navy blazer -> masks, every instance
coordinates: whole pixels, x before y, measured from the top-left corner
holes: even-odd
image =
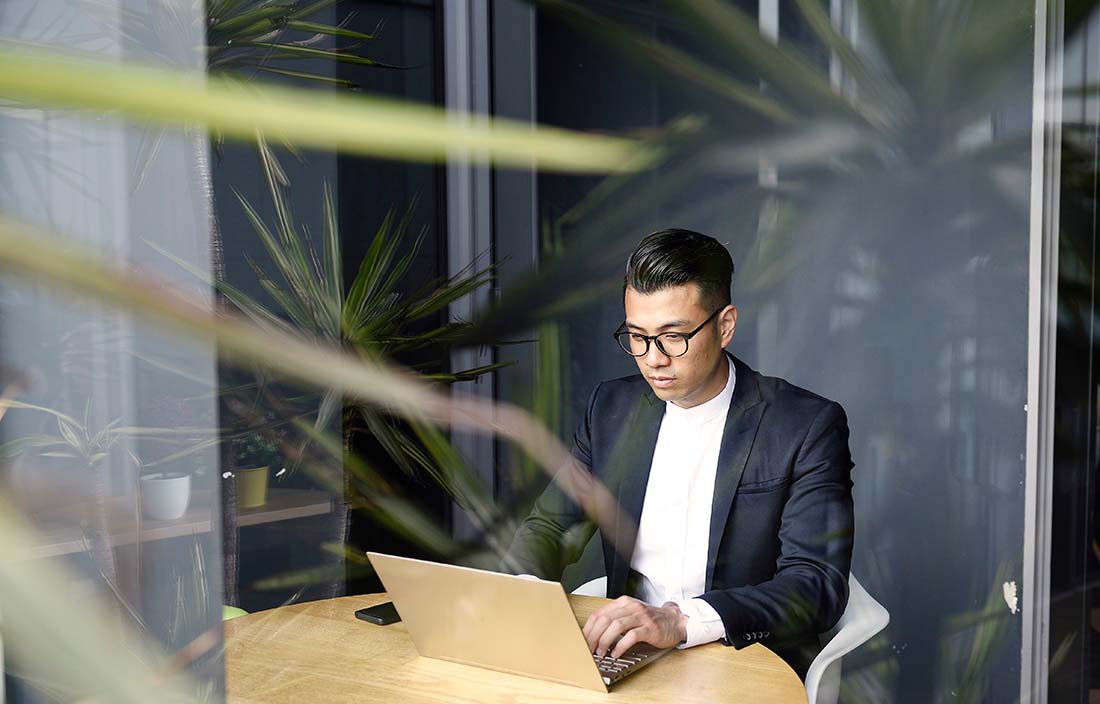
[[[736,368],[736,382],[721,442],[711,512],[705,593],[698,595],[720,614],[727,636],[721,641],[738,648],[760,640],[784,658],[801,676],[819,648],[817,635],[835,626],[846,605],[854,528],[850,455],[846,415],[840,405],[777,378],[764,377],[730,354]],[[574,439],[572,455],[609,488],[635,527],[639,521],[664,406],[640,374],[602,383],[593,392]],[[562,538],[570,528],[586,520],[582,511],[558,489],[557,482],[549,484],[520,528],[509,553],[525,570],[558,580],[563,566],[546,556],[561,556]],[[621,554],[603,537],[604,570],[608,578],[608,598],[627,594],[632,554]]]

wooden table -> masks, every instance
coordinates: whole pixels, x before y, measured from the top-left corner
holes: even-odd
[[[296,604],[240,617],[225,623],[227,685],[229,702],[371,702],[413,704],[419,702],[467,702],[471,704],[601,702],[669,702],[686,703],[750,702],[762,704],[806,704],[806,693],[799,678],[778,656],[759,643],[739,650],[716,643],[671,653],[613,686],[608,694],[418,656],[402,624],[376,626],[354,618],[354,611],[389,600],[383,593]],[[570,596],[579,623],[607,600],[593,597]]]

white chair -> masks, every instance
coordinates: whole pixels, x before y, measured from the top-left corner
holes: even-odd
[[[607,583],[607,577],[603,576],[589,581],[578,587],[570,593],[577,595],[593,596],[598,597],[606,597]]]
[[[841,675],[842,658],[885,628],[890,619],[888,611],[870,596],[854,576],[849,574],[849,599],[843,614],[834,628],[822,635],[823,647],[808,669],[805,682],[809,704],[834,704],[838,701]]]

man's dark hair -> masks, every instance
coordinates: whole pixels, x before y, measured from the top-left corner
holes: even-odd
[[[668,288],[693,283],[698,285],[700,293],[700,304],[711,311],[730,304],[731,281],[734,270],[732,257],[724,246],[712,237],[684,229],[666,229],[646,236],[627,260],[624,289],[631,288],[643,294],[648,294]]]

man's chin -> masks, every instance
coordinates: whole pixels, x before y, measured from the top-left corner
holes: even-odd
[[[666,387],[660,388],[650,384],[650,386],[657,398],[663,401],[674,401],[678,399],[680,395],[674,387]]]

